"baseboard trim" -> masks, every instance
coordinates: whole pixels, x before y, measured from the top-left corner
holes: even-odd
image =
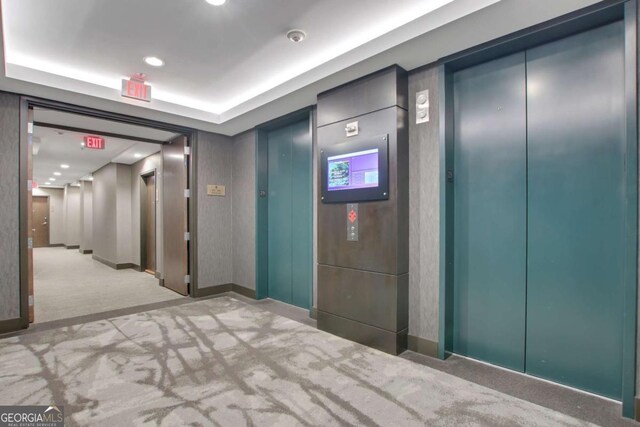
[[[162,280],[162,276],[160,272],[155,272],[155,278],[161,280]]]
[[[118,264],[98,256],[94,254],[92,254],[92,259],[93,259],[114,269],[118,270],[134,268],[137,266],[131,263],[122,263]]]
[[[93,252],[93,250],[79,249],[79,252],[84,255],[92,254]]]
[[[15,319],[11,319],[5,320],[0,321],[0,335],[7,333],[9,333],[28,328],[29,323],[20,318]]]
[[[78,245],[64,245],[64,247],[68,250],[78,249],[81,247]]]
[[[196,298],[218,295],[221,294],[231,292],[247,297],[247,298],[256,299],[256,291],[236,284],[230,283],[225,284],[217,285],[197,289],[195,293]]]
[[[309,311],[309,317],[315,320],[317,320],[317,309],[316,307],[312,307]]]
[[[635,420],[640,422],[640,397],[636,397],[635,402]]]
[[[422,338],[416,336],[408,335],[407,348],[408,350],[431,357],[436,358],[438,357],[438,344],[439,343]]]
[[[47,246],[52,248],[55,247],[64,247],[66,246],[62,243],[57,243],[55,244],[50,244]]]
[[[143,272],[143,270],[141,266],[140,265],[132,264],[131,268],[139,272]]]

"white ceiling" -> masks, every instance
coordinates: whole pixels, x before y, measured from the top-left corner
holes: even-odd
[[[34,126],[34,141],[39,141],[38,154],[33,156],[33,180],[42,187],[48,179],[53,178],[52,186],[61,186],[74,183],[87,176],[109,163],[133,164],[152,154],[159,152],[162,145],[110,137],[105,137],[105,150],[83,149],[81,145],[84,136],[91,135],[101,136],[99,133],[86,133],[74,132],[46,127]],[[62,164],[70,165],[68,169],[60,168]],[[56,176],[53,172],[59,172],[61,176]]]
[[[5,76],[0,76],[0,89],[32,94],[84,105],[227,134],[234,134],[293,110],[315,103],[317,93],[394,63],[409,69],[432,62],[441,57],[597,2],[593,0],[230,0],[222,7],[209,6],[204,0],[2,0]],[[147,103],[119,97],[120,79],[136,72],[146,73],[153,88],[154,101]],[[308,39],[299,45],[289,42],[284,35],[290,28],[301,28],[308,32]],[[155,69],[141,62],[144,55],[156,55],[167,61],[164,68]]]

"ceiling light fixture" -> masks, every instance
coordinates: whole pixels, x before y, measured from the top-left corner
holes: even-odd
[[[135,158],[139,158],[143,156],[139,153],[135,153],[134,156]]]
[[[47,180],[52,182],[57,180],[54,178],[50,178]]]
[[[303,31],[298,29],[294,29],[287,32],[286,37],[291,41],[295,43],[297,43],[301,42],[306,39],[306,33]]]
[[[157,57],[153,56],[148,56],[143,58],[144,62],[149,65],[155,67],[161,67],[164,65],[164,61],[161,59]]]
[[[67,169],[71,167],[67,164],[62,164],[59,166],[63,169]]]
[[[226,3],[226,0],[206,0],[206,2],[212,5],[216,6],[220,6]]]
[[[61,173],[59,172],[54,172],[53,175],[56,176],[61,176]]]
[[[45,185],[51,185],[51,183],[49,182],[45,182]]]

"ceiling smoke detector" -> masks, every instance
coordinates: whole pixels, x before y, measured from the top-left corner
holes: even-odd
[[[306,37],[306,33],[302,30],[294,29],[295,30],[290,30],[286,35],[289,40],[295,43],[298,43],[303,41]]]

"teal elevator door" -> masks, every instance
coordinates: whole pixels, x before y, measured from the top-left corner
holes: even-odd
[[[268,135],[268,297],[307,309],[311,308],[312,266],[312,145],[309,122],[306,120],[271,131]]]
[[[458,72],[454,75],[455,134],[454,143],[455,158],[454,197],[455,208],[454,219],[454,295],[453,350],[457,353],[520,371],[524,371],[526,280],[526,112],[525,57],[524,52],[513,55]]]
[[[529,155],[528,191],[529,205],[527,343],[527,371],[532,374],[617,399],[621,398],[622,363],[625,176],[624,27],[619,22],[527,51]]]
[[[618,22],[461,71],[454,74],[454,203],[453,352],[458,353],[616,399],[622,398],[622,343],[624,304],[623,292],[626,159],[624,77],[624,26]]]

